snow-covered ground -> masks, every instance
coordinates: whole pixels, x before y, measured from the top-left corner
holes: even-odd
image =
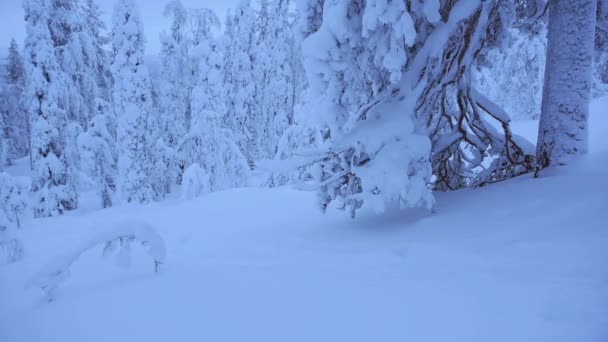
[[[472,342],[606,341],[608,337],[608,228],[605,217],[608,206],[608,117],[608,99],[594,102],[591,123],[591,154],[578,164],[545,173],[538,180],[527,176],[480,189],[437,194],[438,207],[435,215],[420,210],[393,211],[381,216],[363,211],[354,221],[338,211],[322,215],[315,205],[314,194],[287,189],[241,189],[216,193],[191,201],[170,201],[143,206],[125,206],[106,210],[77,212],[64,217],[28,221],[19,234],[27,250],[24,261],[0,268],[0,342],[36,341],[164,341],[455,341]],[[31,278],[54,257],[74,250],[97,235],[114,228],[125,220],[142,220],[154,226],[166,242],[167,260],[157,274],[143,249],[134,248],[134,259],[130,269],[118,268],[112,260],[101,257],[101,246],[84,254],[73,266],[71,277],[64,282],[54,302],[46,302],[40,289],[24,287]],[[527,136],[535,135],[535,122],[516,122],[516,131]]]

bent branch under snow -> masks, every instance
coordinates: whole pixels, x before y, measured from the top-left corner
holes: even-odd
[[[123,249],[128,249],[130,244],[137,241],[143,246],[148,247],[148,254],[153,259],[155,272],[157,272],[159,266],[164,262],[166,254],[165,243],[163,239],[152,226],[144,222],[138,221],[128,221],[120,224],[117,228],[101,234],[87,241],[71,251],[62,255],[56,257],[41,270],[28,282],[27,287],[37,287],[44,291],[47,299],[50,301],[54,299],[54,293],[60,283],[69,278],[71,265],[85,252],[99,245],[104,244],[103,252],[104,254],[118,246]]]

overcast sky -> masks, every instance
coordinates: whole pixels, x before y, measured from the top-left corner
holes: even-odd
[[[23,17],[22,0],[0,0],[0,55],[5,55],[11,38],[13,37],[22,45],[25,34],[25,24]],[[135,0],[139,5],[144,25],[144,29],[147,39],[146,54],[156,54],[160,51],[159,35],[161,31],[167,28],[169,24],[162,14],[164,6],[169,0]],[[233,7],[237,2],[237,0],[181,0],[185,7],[204,7],[212,9],[217,13],[221,21],[223,21],[227,9]],[[111,27],[110,18],[116,0],[97,0],[97,1],[104,13],[104,18],[108,27]]]

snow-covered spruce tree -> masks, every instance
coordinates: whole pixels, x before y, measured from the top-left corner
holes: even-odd
[[[11,39],[8,51],[7,62],[6,69],[7,75],[6,79],[9,84],[18,84],[24,82],[24,71],[23,60],[21,55],[19,51],[19,47],[15,39]]]
[[[9,139],[7,138],[8,134],[7,130],[5,126],[5,118],[9,116],[7,108],[8,106],[7,90],[5,86],[0,83],[0,168],[12,164],[12,161],[8,158],[7,154]]]
[[[548,40],[542,106],[537,147],[537,162],[539,169],[550,166],[566,164],[574,157],[588,153],[588,114],[592,83],[592,76],[597,0],[574,0],[572,1],[549,1]]]
[[[260,158],[273,158],[276,154],[279,142],[284,132],[293,121],[293,112],[296,81],[292,70],[291,59],[293,34],[289,23],[288,0],[275,0],[270,2],[264,1],[258,15],[258,34],[256,48],[255,68],[258,87],[257,98],[259,107],[258,112],[261,117],[261,128],[257,143],[260,147]]]
[[[211,191],[211,185],[209,176],[205,170],[197,163],[194,163],[186,168],[184,172],[182,187],[182,192],[181,197],[184,199],[192,199],[200,196]]]
[[[60,91],[60,106],[66,111],[68,120],[78,122],[82,127],[86,126],[87,119],[86,117],[87,111],[83,92],[84,88],[88,87],[89,75],[84,65],[84,60],[81,36],[83,29],[83,23],[79,12],[79,8],[77,0],[48,0],[49,6],[49,18],[48,25],[55,53],[61,70],[64,75],[64,85]]]
[[[68,174],[79,191],[85,190],[87,175],[83,174],[80,163],[81,159],[78,147],[78,137],[87,126],[92,117],[96,115],[106,115],[111,110],[110,105],[111,100],[110,89],[111,84],[107,54],[104,50],[108,40],[102,35],[105,28],[100,18],[101,12],[95,3],[91,0],[87,1],[83,6],[79,0],[50,0],[50,7],[51,18],[49,25],[56,55],[59,62],[66,81],[63,94],[62,108],[66,109],[70,123],[66,126],[65,147],[66,162],[68,166]]]
[[[100,17],[101,12],[93,0],[88,0],[82,5],[79,0],[50,0],[51,6],[51,18],[49,25],[57,57],[62,70],[66,76],[66,85],[63,96],[64,107],[68,113],[68,118],[79,123],[83,128],[87,127],[89,120],[95,115],[108,109],[111,96],[111,76],[109,70],[109,61],[105,48],[108,41],[103,35],[105,26]]]
[[[258,159],[270,158],[274,154],[272,141],[270,135],[270,129],[272,113],[271,103],[274,102],[272,98],[276,94],[270,94],[269,84],[276,66],[272,65],[273,61],[273,51],[272,44],[279,44],[281,43],[273,40],[271,43],[271,35],[273,20],[276,20],[270,8],[271,4],[269,0],[261,0],[259,9],[256,13],[254,46],[252,50],[253,54],[253,70],[256,87],[255,100],[256,107],[254,110],[257,115],[260,124],[257,130],[257,139],[253,142],[258,148],[259,152]]]
[[[14,177],[5,172],[0,172],[0,211],[3,215],[3,219],[5,220],[5,225],[9,225],[13,228],[20,228],[23,220],[28,203],[27,192],[29,188],[27,177]]]
[[[299,160],[283,170],[277,170],[273,168],[273,182],[278,185],[310,180],[313,175],[319,173],[319,165],[308,165],[307,161],[311,159],[312,150],[322,149],[322,144],[331,140],[331,131],[328,127],[328,119],[333,120],[340,116],[340,108],[332,108],[331,103],[339,97],[338,93],[333,93],[324,83],[326,78],[322,69],[330,70],[324,67],[325,60],[319,63],[313,58],[308,58],[306,50],[309,46],[311,54],[316,48],[316,42],[301,44],[321,29],[323,21],[324,0],[300,0],[296,2],[298,17],[294,24],[294,40],[298,46],[298,51],[293,52],[302,56],[302,66],[293,64],[296,68],[303,67],[307,76],[305,83],[308,87],[303,89],[298,103],[294,105],[294,111],[293,124],[289,126],[280,139],[275,160]],[[333,52],[325,51],[326,45],[319,41],[320,55],[326,54],[328,58],[333,58],[337,61],[344,59],[342,66],[346,67],[353,57],[349,57],[350,53],[348,47],[344,47],[344,56],[331,56]],[[321,93],[326,91],[332,99],[321,99]],[[354,89],[359,83],[353,82],[352,93],[366,93]],[[333,75],[327,75],[327,79],[333,78]],[[335,67],[340,68],[336,62]],[[339,92],[343,90],[333,89]],[[344,101],[342,105],[348,105]],[[328,112],[332,113],[325,116]]]
[[[208,70],[204,65],[215,65],[221,72],[219,80],[221,81],[223,76],[224,64],[222,60],[223,47],[220,40],[214,37],[212,31],[219,30],[220,24],[218,17],[212,10],[204,8],[197,8],[193,9],[188,9],[188,19],[186,25],[186,33],[191,46],[189,55],[192,75],[192,88],[198,86],[202,81],[206,79]],[[217,85],[217,101],[224,103],[223,86],[220,81]],[[192,102],[194,96],[191,88],[190,102]]]
[[[291,79],[292,81],[292,87],[293,95],[291,96],[292,102],[292,124],[295,124],[296,107],[303,102],[303,96],[307,87],[307,82],[306,75],[302,61],[302,53],[301,44],[295,31],[296,29],[297,20],[293,20],[293,13],[290,17],[290,29],[292,33],[290,39],[289,46],[290,44],[290,69],[292,73]]]
[[[503,28],[495,23],[505,22],[503,7],[509,5],[509,1],[417,1],[407,2],[353,1],[325,1],[323,12],[323,24],[303,42],[306,68],[311,89],[309,96],[319,99],[309,112],[317,113],[319,131],[328,143],[328,151],[319,158],[321,168],[319,188],[321,205],[324,209],[332,202],[354,214],[365,202],[379,210],[396,203],[399,207],[432,206],[433,200],[428,183],[436,190],[448,190],[494,182],[529,171],[533,166],[531,146],[510,133],[508,115],[471,86],[471,67],[487,39]],[[484,170],[483,163],[492,159],[491,165]],[[497,120],[500,131],[489,120]],[[305,22],[317,22],[307,16]],[[301,9],[300,13],[312,13],[306,9]]]
[[[116,4],[114,9],[112,35],[113,58],[112,69],[114,80],[114,90],[113,94],[114,108],[118,122],[117,130],[118,150],[118,190],[124,201],[145,203],[155,199],[157,195],[154,190],[152,173],[155,159],[152,154],[153,146],[150,123],[153,122],[153,107],[150,81],[147,70],[144,64],[144,47],[145,39],[142,25],[137,8],[133,0],[119,0]]]
[[[68,120],[68,122],[65,127],[63,137],[64,135],[65,146],[64,150],[65,160],[67,168],[68,182],[74,185],[77,191],[81,191],[86,180],[81,170],[81,155],[78,144],[78,137],[83,133],[84,129],[78,122]]]
[[[339,208],[347,209],[353,217],[365,200],[380,199],[373,205],[380,211],[387,200],[400,200],[403,185],[394,182],[385,188],[372,179],[373,174],[362,175],[365,165],[369,160],[368,155],[370,147],[377,153],[388,142],[392,147],[385,149],[386,162],[382,161],[385,174],[378,174],[378,180],[388,180],[386,173],[403,167],[403,173],[407,172],[411,160],[424,158],[423,136],[419,139],[412,136],[414,128],[407,115],[400,121],[394,121],[389,125],[384,125],[384,129],[375,129],[376,133],[373,138],[361,141],[357,138],[342,142],[338,139],[345,136],[354,127],[348,118],[371,100],[374,94],[372,87],[385,86],[387,84],[373,84],[377,79],[374,68],[368,62],[374,58],[372,51],[367,52],[368,56],[363,56],[366,48],[363,41],[364,30],[362,20],[366,4],[358,1],[331,1],[324,4],[322,25],[317,31],[309,35],[303,43],[305,60],[304,64],[307,71],[310,90],[309,96],[318,100],[310,109],[311,114],[316,114],[320,132],[324,139],[339,150],[330,152],[321,160],[320,189],[321,208],[326,209],[330,202],[337,200]],[[405,11],[405,4],[394,2],[385,4],[390,8],[379,8],[369,20],[369,28],[373,30],[380,14],[391,11],[399,21],[395,40],[401,40],[413,45],[412,36],[415,32],[411,18]],[[417,185],[426,191],[426,178],[430,177],[430,171],[415,170],[422,178]],[[421,148],[422,156],[410,156],[406,153],[413,148]],[[379,46],[378,56],[389,55],[385,46]],[[372,37],[381,43],[391,38],[390,33],[383,37]],[[426,198],[415,199],[432,205],[432,197],[428,194]],[[402,144],[396,144],[398,138],[392,136],[399,132]],[[377,6],[376,2],[368,2],[367,6],[373,8]],[[398,153],[404,154],[402,161],[396,158]],[[404,178],[406,187],[409,180],[406,174]],[[383,196],[369,197],[373,194],[378,195],[381,191]],[[362,165],[361,171],[354,168]],[[303,8],[302,13],[310,12]],[[368,65],[359,65],[361,61]],[[382,132],[388,137],[381,137]],[[370,176],[369,180],[361,179]]]
[[[215,191],[243,186],[247,184],[249,168],[246,160],[234,141],[232,132],[224,126],[224,120],[227,112],[223,89],[223,60],[218,41],[212,35],[212,31],[219,26],[219,21],[213,12],[208,9],[206,15],[199,11],[200,18],[208,17],[205,21],[201,22],[197,47],[197,58],[200,62],[198,70],[199,75],[197,85],[193,92],[192,113],[192,122],[188,133],[184,138],[178,153],[178,158],[183,161],[185,170],[189,170],[190,185],[197,179],[206,178],[205,182],[195,182],[200,186],[205,185],[205,189],[196,190],[184,184],[184,192],[194,193],[198,194],[211,191]]]
[[[26,0],[24,4],[27,34],[25,44],[25,58],[26,82],[24,102],[31,121],[31,144],[33,168],[33,180],[32,189],[36,194],[37,201],[34,205],[34,215],[40,217],[60,214],[77,207],[77,195],[68,173],[68,167],[65,152],[65,139],[64,132],[67,122],[66,112],[60,106],[60,98],[61,90],[65,85],[55,53],[48,25],[50,13],[50,8],[48,0]]]
[[[106,208],[112,206],[112,197],[116,190],[116,162],[117,158],[115,146],[115,137],[111,132],[111,128],[113,124],[111,121],[112,117],[108,115],[100,115],[94,116],[85,132],[80,134],[78,138],[78,147],[80,151],[81,161],[81,170],[89,179],[98,194],[101,207]]]
[[[296,162],[298,166],[292,165],[282,170],[272,170],[272,185],[278,186],[288,184],[295,184],[310,181],[315,168],[304,161],[308,158],[304,155],[318,148],[323,139],[317,127],[315,117],[310,115],[308,108],[317,100],[309,96],[310,92],[303,63],[303,56],[301,42],[307,37],[318,30],[321,26],[323,1],[315,0],[299,0],[297,4],[297,17],[289,23],[292,33],[290,39],[290,59],[292,102],[290,107],[291,113],[289,114],[290,124],[286,129],[279,140],[276,153],[274,157],[275,161],[281,161],[297,159],[303,159]]]
[[[91,88],[88,97],[89,104],[94,106],[93,111],[87,115],[90,118],[99,115],[110,115],[109,119],[111,119],[112,107],[112,77],[110,67],[110,57],[107,51],[107,47],[110,41],[107,35],[106,26],[104,22],[101,18],[103,14],[96,2],[93,0],[85,0],[82,10],[84,18],[84,29],[86,38],[83,45],[84,52],[87,67],[93,76],[94,82],[91,83]],[[112,126],[115,126],[115,122],[112,122]]]
[[[164,32],[161,36],[161,74],[162,82],[160,88],[164,113],[163,114],[163,125],[166,131],[166,139],[169,146],[176,146],[180,138],[185,134],[186,128],[186,120],[189,103],[188,92],[192,75],[189,63],[189,43],[186,35],[187,11],[183,6],[179,0],[174,0],[167,3],[164,12],[164,16],[172,19],[171,27],[169,32]]]
[[[11,164],[10,159],[8,156],[9,144],[9,140],[6,133],[7,131],[5,122],[4,117],[6,115],[1,115],[0,118],[0,170],[6,166]],[[3,110],[4,105],[0,102],[0,110]]]
[[[251,5],[249,0],[241,0],[235,10],[234,15],[230,15],[226,22],[225,43],[225,60],[230,62],[226,64],[224,72],[225,76],[224,81],[228,111],[225,119],[228,127],[235,133],[237,143],[251,166],[260,157],[259,144],[260,130],[263,126],[260,119],[261,113],[257,113],[256,82],[254,69],[255,21],[255,12]]]
[[[11,176],[5,172],[0,172],[0,265],[17,261],[21,259],[23,255],[23,245],[15,236],[15,230],[21,226],[21,222],[27,203],[27,191],[29,187],[20,179]]]
[[[20,54],[18,45],[14,39],[12,39],[8,51],[8,55],[6,69],[6,79],[7,83],[3,94],[4,102],[3,114],[4,128],[4,134],[6,138],[6,161],[10,164],[16,159],[24,156],[29,153],[29,121],[28,116],[23,107],[23,103],[22,98],[24,89],[25,75],[22,56]]]
[[[278,170],[273,171],[270,185],[279,186],[290,184],[295,185],[311,181],[318,165],[308,165],[305,161],[310,153],[321,146],[323,139],[313,119],[308,112],[309,103],[315,100],[308,97],[306,73],[302,61],[302,51],[300,38],[304,35],[300,32],[296,31],[301,23],[297,19],[290,22],[291,30],[296,33],[291,35],[290,50],[291,89],[292,93],[290,99],[292,103],[289,107],[291,113],[289,114],[290,124],[280,137],[274,160],[280,161],[300,159],[296,164],[286,168],[282,171]]]
[[[176,151],[187,131],[190,121],[191,113],[192,90],[195,84],[195,62],[191,60],[192,42],[188,34],[189,10],[184,7],[179,0],[173,0],[166,4],[164,15],[172,19],[171,27],[169,32],[164,32],[161,36],[161,61],[160,102],[162,109],[162,113],[159,119],[163,137],[165,159],[167,163],[166,167],[170,173],[166,185],[168,192],[173,185],[181,183],[181,176],[183,172],[183,165],[175,157]]]

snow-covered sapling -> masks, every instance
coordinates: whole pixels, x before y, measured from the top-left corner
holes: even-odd
[[[58,285],[69,278],[71,265],[84,253],[96,246],[103,244],[103,255],[107,255],[113,251],[118,250],[118,263],[123,266],[128,266],[130,262],[130,248],[132,243],[138,242],[143,246],[148,247],[147,251],[149,255],[153,260],[155,273],[158,272],[160,265],[164,263],[166,254],[165,243],[163,239],[151,225],[141,221],[125,221],[114,229],[103,233],[87,241],[71,251],[56,257],[34,276],[27,285],[29,287],[38,287],[44,292],[47,300],[51,301],[55,299]]]
[[[199,196],[205,193],[210,192],[211,186],[210,182],[210,178],[206,171],[197,163],[194,163],[186,169],[183,176],[182,187],[182,197],[185,199],[191,199]]]

